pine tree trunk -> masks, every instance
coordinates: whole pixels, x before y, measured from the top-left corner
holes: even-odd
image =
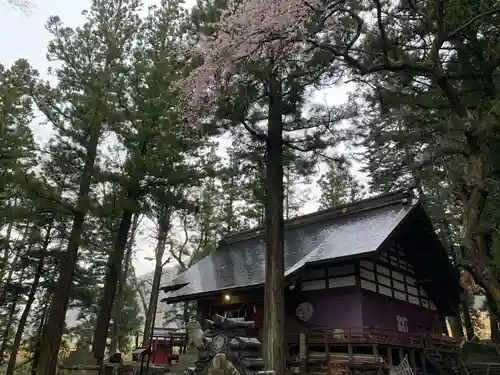
[[[464,321],[464,325],[466,333],[466,336],[467,340],[471,340],[474,336],[474,329],[470,313],[468,300],[469,298],[467,291],[463,291],[462,294],[461,299],[462,313]]]
[[[132,271],[131,277],[134,288],[139,296],[139,297],[145,315],[148,309],[145,296],[144,291],[143,289],[142,289],[140,284],[135,273],[134,267],[130,270]]]
[[[41,348],[41,342],[48,313],[49,309],[49,305],[47,303],[45,307],[43,310],[40,320],[37,332],[37,337],[34,350],[33,357],[32,368],[32,372],[31,370],[32,375],[35,375],[38,365],[40,356]],[[47,296],[46,301],[48,301],[51,299]]]
[[[13,261],[9,264],[16,265],[21,255],[21,251],[23,250],[23,245],[29,243],[30,249],[32,244],[30,243],[28,238],[31,226],[27,224],[20,241],[18,240],[15,241],[15,247],[16,249]],[[0,307],[6,304],[7,289],[6,287],[11,281],[14,273],[15,267],[11,266],[9,272],[3,285],[0,285],[1,289],[0,296]],[[5,269],[7,268],[8,260],[7,261]],[[9,243],[11,234],[9,234]]]
[[[7,288],[6,286],[11,283],[13,275],[14,275],[14,267],[11,267],[7,276],[1,292],[0,295],[0,306],[5,306],[7,303]],[[19,258],[19,254],[20,250],[18,250],[11,264],[16,264]]]
[[[286,182],[284,182],[284,203],[285,201],[284,208],[284,218],[288,220],[290,217],[290,173],[288,169],[284,173],[284,178]]]
[[[55,375],[57,368],[59,350],[61,341],[73,282],[74,272],[77,261],[79,245],[83,230],[83,226],[88,209],[88,202],[90,189],[99,138],[100,138],[102,124],[100,121],[95,128],[91,129],[91,133],[87,149],[87,156],[81,178],[77,202],[72,226],[66,251],[63,259],[60,265],[60,274],[52,301],[51,306],[43,336],[40,343],[42,343],[36,375]]]
[[[108,258],[106,275],[103,295],[99,305],[100,308],[96,327],[94,332],[93,347],[94,357],[100,360],[104,359],[105,351],[110,319],[116,293],[117,285],[121,275],[121,270],[129,231],[131,227],[133,212],[130,208],[123,211],[122,217],[115,241],[114,247],[113,251]],[[136,203],[135,199],[132,203]]]
[[[40,252],[40,256],[28,297],[22,314],[18,324],[16,333],[12,347],[6,373],[6,375],[14,375],[17,356],[25,326],[33,303],[37,292],[45,261],[46,251],[50,242],[51,230],[52,232],[53,219],[49,225],[46,231],[43,244]]]
[[[16,295],[15,299],[11,303],[8,313],[4,329],[0,338],[2,338],[2,343],[0,346],[0,364],[4,363],[4,358],[5,352],[8,346],[9,341],[11,334],[12,327],[14,327],[17,315],[16,313],[20,300],[21,295]],[[17,282],[18,287],[21,287],[24,280],[25,274],[24,268],[21,273]]]
[[[274,75],[269,80],[269,100],[268,133],[266,145],[267,160],[266,181],[266,199],[265,203],[266,213],[266,257],[264,303],[264,321],[263,354],[265,362],[267,368],[274,370],[276,375],[284,375],[285,365],[285,343],[284,336],[285,332],[284,285],[284,232],[283,209],[283,146],[282,135],[283,134],[281,84]]]
[[[495,315],[490,313],[490,323],[491,337],[491,341],[495,343],[499,343],[500,341],[500,331],[498,325],[498,320]]]
[[[3,364],[4,360],[5,352],[6,352],[10,336],[10,332],[11,326],[14,322],[15,317],[15,313],[17,306],[17,301],[13,301],[10,306],[7,316],[4,328],[0,336],[2,340],[0,347],[0,364]]]
[[[143,332],[142,346],[145,347],[149,346],[149,343],[152,326],[154,325],[155,315],[159,293],[159,291],[163,269],[162,266],[157,264],[155,270],[154,275],[148,308],[146,315],[145,324]]]
[[[132,228],[127,245],[124,263],[124,269],[119,281],[118,288],[117,297],[114,310],[114,318],[109,352],[110,356],[115,354],[117,352],[118,346],[121,336],[121,324],[122,312],[124,301],[125,287],[127,282],[132,254],[135,237],[139,222],[139,214],[135,214],[132,223]]]
[[[4,244],[4,254],[0,263],[0,286],[7,269],[8,260],[9,260],[10,243],[13,227],[13,223],[12,221],[8,224],[5,236],[3,240]]]
[[[159,294],[161,279],[163,272],[163,260],[167,237],[170,226],[170,213],[165,210],[163,217],[159,217],[159,228],[158,239],[155,257],[156,257],[156,262],[155,269],[149,303],[144,327],[142,345],[144,347],[149,346],[149,343],[151,331],[155,318]]]
[[[476,136],[467,133],[466,139],[469,150],[466,179],[468,184],[463,187],[461,195],[461,202],[463,207],[464,213],[463,217],[464,243],[466,251],[466,259],[469,273],[474,277],[474,281],[478,284],[485,290],[488,306],[492,314],[500,319],[500,282],[495,276],[491,266],[492,256],[484,233],[481,229],[481,218],[485,208],[488,195],[484,174],[485,167],[483,163],[479,141]]]
[[[225,223],[225,233],[222,233],[222,237],[223,236],[227,235],[232,232],[233,228],[234,212],[234,204],[235,198],[233,194],[234,194],[232,189],[231,189],[229,194],[226,208]],[[233,175],[231,175],[230,182],[231,187],[235,186],[235,179]]]

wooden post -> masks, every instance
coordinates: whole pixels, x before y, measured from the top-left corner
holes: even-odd
[[[353,362],[354,358],[353,357],[353,347],[351,342],[349,340],[348,345],[348,353],[349,361],[352,362]]]
[[[197,300],[196,303],[196,316],[195,318],[198,323],[199,323],[201,328],[203,329],[207,328],[205,326],[205,318],[207,318],[205,310],[205,304],[201,301],[203,300]]]
[[[325,333],[324,337],[324,341],[326,357],[326,364],[328,367],[329,361],[329,344],[328,339],[329,335]]]
[[[403,361],[404,357],[404,352],[403,348],[399,348],[399,361],[398,365],[399,364]]]
[[[417,368],[416,363],[415,353],[414,349],[411,349],[410,352],[410,363],[416,375],[417,372]]]
[[[374,361],[376,365],[377,363],[377,374],[381,374],[382,368],[378,359],[379,359],[379,354],[377,342],[372,344],[373,349]]]
[[[303,375],[307,373],[308,369],[307,346],[307,341],[306,334],[304,333],[300,333],[299,336],[299,370],[301,375]]]
[[[424,374],[427,374],[426,366],[426,362],[425,351],[423,348],[420,352],[421,361],[422,365],[422,369]]]
[[[353,362],[353,355],[352,338],[351,329],[348,330],[347,340],[348,350],[348,354],[349,362]],[[348,368],[350,368],[349,366]]]
[[[393,366],[392,348],[393,347],[388,347],[387,350],[388,364],[391,369]]]
[[[373,349],[373,353],[375,361],[378,361],[379,355],[378,347],[377,343],[373,343],[372,345]]]

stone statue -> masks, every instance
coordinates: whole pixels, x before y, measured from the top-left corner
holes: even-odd
[[[206,369],[216,370],[224,375],[274,375],[274,371],[264,371],[264,363],[260,353],[261,349],[261,343],[256,337],[257,330],[253,321],[246,321],[239,319],[232,319],[223,317],[219,315],[214,315],[212,320],[206,320],[207,329],[204,333],[197,322],[189,322],[187,326],[190,339],[200,350],[199,355],[194,367],[189,367],[184,373],[184,375],[202,375]]]
[[[189,337],[189,341],[194,344],[197,348],[202,349],[204,346],[204,340],[203,342],[204,333],[198,321],[189,321],[186,326],[187,326],[188,335]]]

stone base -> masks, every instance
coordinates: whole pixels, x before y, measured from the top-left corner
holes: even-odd
[[[64,371],[67,375],[98,375],[100,367],[98,363],[97,359],[94,358],[92,353],[84,349],[80,349],[70,352],[69,356],[65,358],[59,368]]]
[[[59,367],[61,371],[62,369],[66,375],[98,375],[99,373],[100,366],[96,365],[82,365],[64,366],[64,365]]]

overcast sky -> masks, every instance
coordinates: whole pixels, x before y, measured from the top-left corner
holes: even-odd
[[[90,0],[33,0],[35,5],[31,12],[27,14],[21,11],[12,9],[10,5],[6,4],[6,0],[0,0],[0,63],[7,67],[20,58],[24,58],[44,76],[49,65],[46,59],[46,47],[51,36],[44,27],[50,15],[58,15],[66,25],[73,27],[81,25],[84,19],[80,12],[90,6]],[[136,255],[136,266],[138,275],[149,272],[153,269],[153,264],[144,258],[151,257],[154,246],[153,232],[150,224],[146,223],[146,227],[139,242],[140,249]],[[316,100],[325,101],[332,104],[346,101],[346,90],[337,89],[315,94]],[[39,124],[39,118],[31,125],[36,139],[39,143],[45,143],[51,136],[50,127]],[[315,203],[305,206],[304,211],[314,210]],[[152,4],[158,1],[148,0],[144,4]],[[189,0],[187,4],[193,4],[195,0]]]

